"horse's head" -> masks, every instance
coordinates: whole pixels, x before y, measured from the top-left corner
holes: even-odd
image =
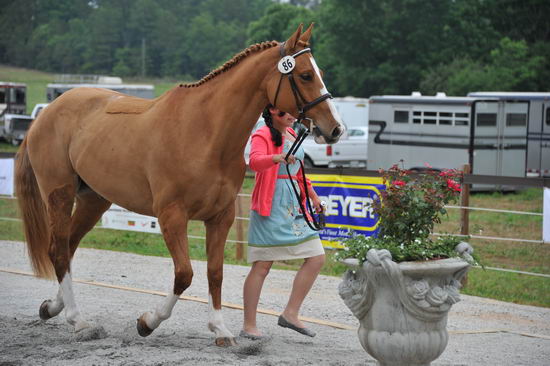
[[[308,47],[313,24],[308,28],[303,34],[301,24],[294,34],[285,42],[280,45],[279,50],[280,59],[273,73],[269,78],[267,83],[268,97],[271,103],[279,109],[291,113],[295,118],[304,117],[303,123],[307,125],[313,124],[312,128],[316,143],[327,143],[331,144],[337,142],[344,131],[344,126],[340,117],[323,82],[321,73]]]

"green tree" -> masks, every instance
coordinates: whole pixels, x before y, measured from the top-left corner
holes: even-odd
[[[325,66],[327,79],[332,88],[336,87],[336,93],[342,95],[368,96],[373,94],[382,93],[386,94],[407,93],[418,88],[422,72],[439,61],[441,52],[448,47],[445,37],[452,2],[448,1],[400,0],[379,1],[375,0],[329,0],[321,2],[320,11],[320,19],[322,26],[322,32],[319,62]]]
[[[448,65],[440,65],[429,72],[421,84],[422,92],[446,91],[450,95],[465,95],[469,92],[482,90],[489,91],[535,91],[539,89],[538,75],[544,67],[545,59],[540,56],[533,56],[530,52],[526,41],[513,41],[506,37],[500,41],[499,46],[490,52],[489,60],[486,64],[468,59],[457,59]]]
[[[316,20],[315,14],[312,11],[305,8],[287,4],[282,4],[274,3],[267,8],[263,16],[257,20],[250,22],[247,32],[248,38],[247,43],[252,44],[260,42],[273,40],[282,41],[287,39],[296,29],[301,22],[307,26]]]

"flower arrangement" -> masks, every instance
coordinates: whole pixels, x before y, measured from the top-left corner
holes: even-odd
[[[459,197],[461,190],[459,182],[464,174],[460,171],[454,170],[437,171],[427,165],[428,169],[422,174],[414,174],[408,170],[402,169],[396,164],[388,170],[380,170],[386,189],[381,194],[381,200],[375,200],[373,204],[373,210],[380,220],[380,230],[377,237],[367,237],[351,232],[348,238],[343,241],[344,250],[336,253],[335,260],[342,260],[348,258],[357,258],[360,263],[365,262],[369,249],[387,249],[396,262],[425,260],[455,257],[459,256],[455,249],[462,239],[451,235],[444,235],[433,239],[430,235],[433,231],[434,225],[441,222],[441,217],[446,214],[445,205],[454,201]]]

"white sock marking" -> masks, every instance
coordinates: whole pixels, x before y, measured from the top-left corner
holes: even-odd
[[[179,295],[171,294],[166,297],[163,303],[152,312],[148,312],[144,314],[144,319],[148,327],[152,330],[156,329],[160,324],[163,321],[169,318],[175,305],[179,298]]]
[[[64,277],[60,285],[60,290],[62,294],[63,300],[65,307],[65,312],[68,323],[74,326],[76,331],[89,327],[89,325],[81,316],[75,301],[74,295],[72,287],[72,279],[70,273],[67,272]]]
[[[211,331],[215,333],[216,338],[221,338],[225,337],[234,338],[233,334],[227,329],[224,323],[221,309],[220,311],[213,308],[213,302],[211,294],[209,294],[209,314],[208,327]]]

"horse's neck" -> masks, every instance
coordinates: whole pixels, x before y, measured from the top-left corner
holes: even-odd
[[[211,124],[211,131],[215,131],[220,140],[234,141],[238,147],[244,146],[249,135],[261,112],[268,102],[266,90],[266,76],[275,69],[278,58],[278,48],[274,47],[248,56],[237,65],[198,88],[208,87],[209,96],[206,103],[209,116],[207,123]]]

